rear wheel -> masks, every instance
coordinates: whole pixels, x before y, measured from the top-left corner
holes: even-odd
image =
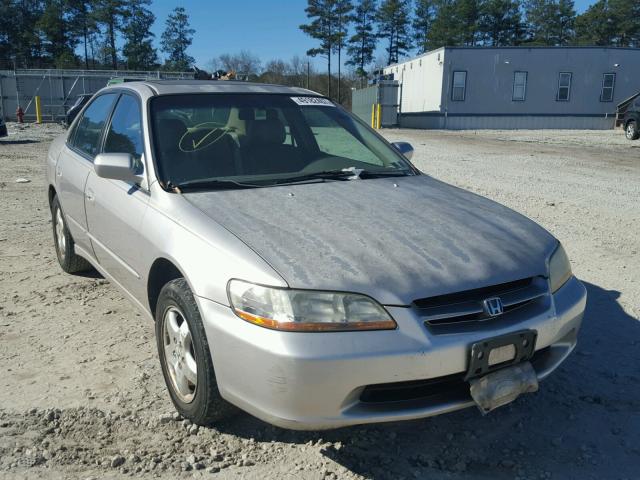
[[[218,389],[212,359],[198,307],[186,281],[181,278],[167,283],[161,290],[156,311],[156,339],[163,375],[173,403],[178,412],[184,417],[199,425],[209,425],[228,416],[238,410],[222,398]]]
[[[67,227],[57,196],[54,197],[51,205],[52,221],[54,241],[58,261],[62,269],[67,273],[75,273],[90,270],[92,267],[89,262],[75,253],[74,245],[74,241]]]
[[[625,128],[625,135],[627,139],[631,140],[635,140],[639,138],[640,138],[640,131],[639,131],[637,122],[633,120],[632,120],[627,123],[627,124]]]

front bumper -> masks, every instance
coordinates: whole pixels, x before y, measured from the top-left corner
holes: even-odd
[[[319,430],[357,424],[414,419],[445,413],[474,405],[467,390],[451,389],[436,395],[389,401],[366,401],[364,393],[367,386],[423,381],[442,378],[453,379],[467,370],[469,344],[488,338],[524,329],[537,331],[536,355],[532,362],[539,380],[550,374],[573,351],[586,304],[586,289],[574,276],[553,295],[549,295],[533,310],[516,312],[501,321],[477,323],[474,327],[444,334],[431,331],[412,308],[386,307],[398,324],[398,329],[391,331],[315,333],[281,332],[262,328],[241,320],[227,307],[202,298],[198,299],[212,356],[219,389],[224,398],[262,420],[286,428],[304,430]]]

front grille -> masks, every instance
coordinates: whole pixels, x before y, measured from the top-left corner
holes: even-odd
[[[391,383],[367,386],[361,394],[360,401],[366,403],[381,403],[405,401],[421,399],[439,396],[444,396],[448,397],[462,395],[460,396],[468,395],[469,389],[469,384],[465,382],[463,374],[457,374],[433,379]]]
[[[491,317],[485,313],[483,306],[483,300],[492,297],[499,297],[502,301],[504,312],[502,316],[527,305],[547,294],[547,281],[541,277],[531,277],[525,279],[461,292],[415,300],[413,304],[418,310],[419,314],[427,324],[435,326],[449,324],[479,321],[502,317]]]

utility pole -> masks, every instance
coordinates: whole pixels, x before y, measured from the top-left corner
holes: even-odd
[[[311,61],[307,60],[307,64],[306,81],[306,88],[309,89],[310,83],[310,62]]]

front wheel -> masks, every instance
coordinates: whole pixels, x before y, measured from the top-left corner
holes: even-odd
[[[635,140],[639,138],[640,138],[640,131],[636,122],[636,121],[632,120],[627,123],[625,130],[625,135],[628,140]]]
[[[172,402],[179,413],[184,417],[199,425],[209,425],[232,414],[236,409],[221,397],[217,384],[211,356],[202,321],[197,305],[186,281],[181,278],[167,283],[161,290],[156,311],[156,340],[163,374]]]

